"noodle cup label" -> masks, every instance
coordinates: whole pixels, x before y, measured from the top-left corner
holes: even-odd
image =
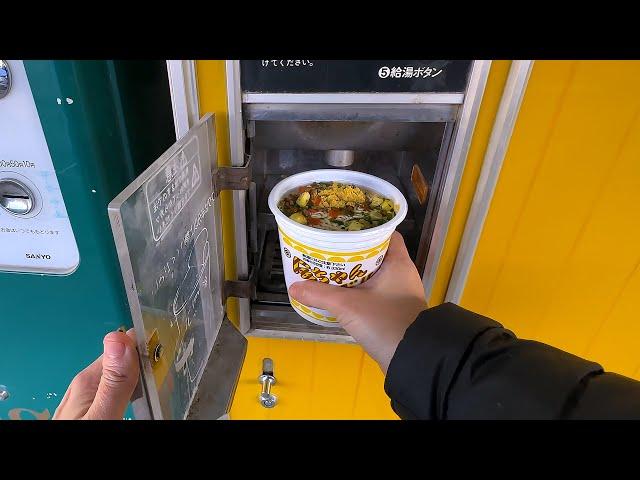
[[[376,247],[361,251],[347,252],[321,250],[297,241],[279,229],[282,260],[287,288],[293,283],[305,280],[311,280],[347,288],[353,287],[370,279],[381,265],[389,245],[390,237],[381,242]],[[294,299],[290,297],[291,304],[298,314],[307,320],[318,325],[335,327],[339,326],[336,318],[328,311],[301,304]]]

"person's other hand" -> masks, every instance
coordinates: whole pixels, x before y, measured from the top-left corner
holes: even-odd
[[[135,333],[132,328],[126,334],[121,332],[112,332],[107,334],[104,339],[104,353],[91,364],[74,377],[53,417],[54,420],[122,420],[125,411],[138,381],[139,370],[138,355],[136,349]]]
[[[335,316],[341,325],[378,363],[385,374],[397,347],[409,325],[414,321],[419,313],[428,307],[421,278],[407,251],[402,237],[399,233],[394,232],[383,264],[371,279],[355,288],[345,288],[313,281],[296,282],[290,286],[289,293],[293,298],[305,305],[328,310]]]

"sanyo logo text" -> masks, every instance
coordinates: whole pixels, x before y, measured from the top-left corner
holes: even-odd
[[[40,259],[51,260],[51,256],[47,254],[38,254],[26,253],[26,258],[33,259]]]

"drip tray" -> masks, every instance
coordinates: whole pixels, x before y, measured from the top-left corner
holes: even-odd
[[[251,327],[249,335],[314,340],[321,340],[354,343],[353,339],[341,328],[325,327],[311,323],[299,316],[290,305],[284,277],[284,273],[280,250],[279,237],[276,230],[269,230],[265,234],[258,277],[256,298],[251,307]]]

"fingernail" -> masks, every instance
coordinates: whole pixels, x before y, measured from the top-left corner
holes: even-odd
[[[124,343],[116,342],[105,342],[104,349],[106,356],[113,359],[117,359],[123,356],[126,348],[126,346]]]

